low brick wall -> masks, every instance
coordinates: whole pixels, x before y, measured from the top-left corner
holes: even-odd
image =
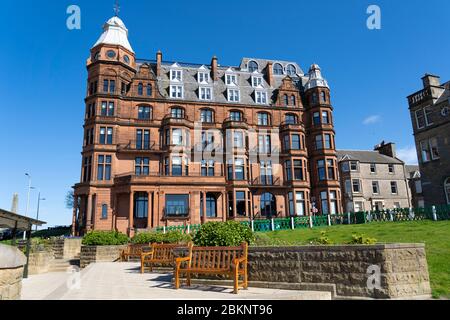
[[[23,271],[23,267],[26,262],[26,258],[24,254],[16,248],[11,246],[1,245],[0,243],[0,300],[15,300],[20,299],[21,294]]]
[[[34,275],[38,274],[47,273],[48,272],[52,262],[54,259],[54,254],[52,250],[48,250],[46,251],[42,251],[30,253],[29,258],[29,265],[28,269],[29,275]]]
[[[80,268],[84,268],[91,263],[98,262],[111,262],[118,261],[120,258],[121,252],[128,246],[125,245],[121,246],[81,246],[80,264]]]
[[[425,247],[421,244],[385,244],[387,245],[353,246],[317,246],[295,247],[253,247],[249,249],[249,282],[268,282],[294,286],[298,284],[331,285],[335,288],[335,298],[364,298],[387,299],[423,297],[429,297],[431,293]],[[379,288],[368,288],[368,282],[369,276],[368,269],[373,265],[381,271]]]

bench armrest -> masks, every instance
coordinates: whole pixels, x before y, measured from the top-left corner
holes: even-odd
[[[247,262],[248,258],[246,257],[241,257],[243,258],[238,258],[234,260],[234,264],[237,265],[238,265],[242,263]]]
[[[191,258],[189,257],[180,257],[175,259],[176,263],[186,262],[191,260]]]
[[[154,253],[154,251],[151,251],[147,252],[141,252],[141,258],[146,258],[148,256],[152,256]]]

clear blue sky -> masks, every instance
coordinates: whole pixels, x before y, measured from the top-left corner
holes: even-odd
[[[394,141],[407,162],[414,161],[414,144],[406,96],[421,88],[421,76],[427,72],[439,74],[444,82],[450,79],[449,0],[369,1],[362,0],[322,1],[288,0],[282,1],[246,0],[218,1],[155,1],[121,0],[121,16],[130,31],[130,41],[139,58],[154,58],[157,49],[163,50],[165,60],[209,63],[213,55],[217,55],[222,65],[238,65],[242,56],[294,60],[305,70],[313,63],[319,63],[332,89],[337,135],[337,146],[341,149],[370,149],[382,140]],[[101,34],[103,23],[113,15],[113,0],[20,1],[2,0],[0,15],[2,25],[0,29],[2,73],[0,80],[2,122],[0,126],[0,208],[10,209],[13,192],[19,193],[21,214],[25,211],[27,179],[24,172],[32,173],[33,184],[41,189],[46,200],[42,205],[42,218],[52,225],[67,225],[71,223],[71,211],[64,208],[65,193],[79,180],[80,172],[86,73],[85,64],[90,48]],[[366,29],[366,9],[371,4],[380,5],[382,12],[382,29],[377,32]],[[66,28],[66,8],[72,4],[80,5],[82,14],[82,30],[70,31]],[[36,215],[37,192],[32,192],[30,214]]]

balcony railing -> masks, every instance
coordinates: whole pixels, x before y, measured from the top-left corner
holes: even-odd
[[[238,118],[228,117],[230,118],[226,118],[223,122],[223,127],[228,128],[244,128],[244,129],[248,128],[248,123],[246,118]]]
[[[253,186],[281,186],[281,181],[279,177],[269,176],[262,176],[253,180],[252,183]]]
[[[158,150],[157,142],[153,141],[149,141],[141,140],[143,141],[135,140],[131,140],[126,144],[119,144],[118,149],[120,151],[143,151],[141,152],[149,151],[153,151]]]
[[[426,88],[408,97],[408,101],[410,105],[414,105],[420,103],[425,100],[432,96],[432,93],[430,88]]]
[[[304,130],[304,125],[301,123],[297,123],[290,121],[285,121],[280,124],[280,129],[283,130],[293,129],[294,130]]]
[[[177,206],[173,205],[175,206],[166,206],[164,209],[164,217],[167,218],[185,218],[189,216],[190,208],[187,206]]]
[[[175,125],[192,124],[192,121],[185,115],[181,117],[174,116],[170,114],[168,115],[167,115],[163,118],[162,123],[163,126],[166,125],[174,124]]]

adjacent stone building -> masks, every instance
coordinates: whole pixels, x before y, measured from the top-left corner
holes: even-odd
[[[450,105],[450,81],[441,85],[439,76],[427,74],[422,78],[423,85],[423,89],[409,96],[408,101],[413,127],[415,141],[419,162],[422,184],[423,197],[426,206],[450,204]]]
[[[128,31],[121,19],[115,16],[104,25],[104,32],[92,49],[87,64],[88,73],[81,174],[81,182],[75,185],[75,203],[73,217],[73,233],[78,235],[90,230],[116,230],[132,235],[138,230],[166,225],[197,224],[209,221],[244,220],[277,216],[306,215],[318,211],[324,214],[342,212],[338,174],[333,113],[329,86],[317,64],[312,65],[308,73],[304,73],[298,63],[276,60],[243,58],[239,66],[222,66],[214,56],[209,64],[197,64],[164,60],[162,52],[157,52],[155,60],[138,60],[128,40]]]
[[[338,157],[344,209],[348,212],[356,212],[373,210],[377,211],[398,208],[411,208],[411,192],[408,182],[408,174],[405,167],[405,163],[396,157],[395,143],[383,143],[375,147],[375,151],[360,151],[338,150]]]
[[[411,192],[411,196],[412,206],[415,208],[424,208],[425,204],[423,196],[422,187],[421,175],[420,170],[418,165],[406,165],[407,176],[408,178],[408,182]]]

